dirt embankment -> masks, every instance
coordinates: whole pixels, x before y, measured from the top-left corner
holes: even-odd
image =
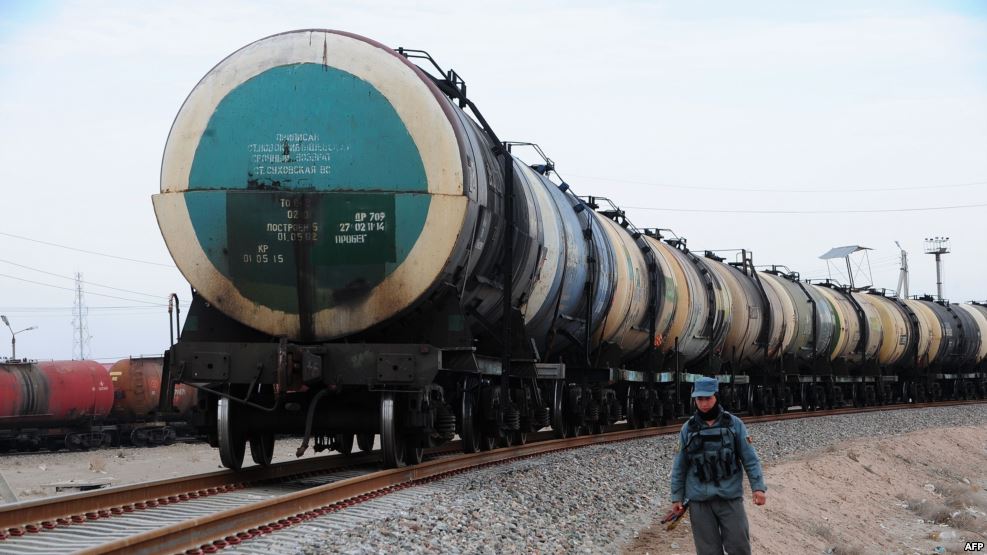
[[[892,437],[856,440],[765,467],[769,501],[764,507],[753,507],[748,494],[745,502],[751,525],[753,553],[766,554],[815,553],[832,554],[963,553],[965,542],[985,541],[987,526],[987,426],[928,430]],[[691,531],[687,517],[676,530],[668,532],[656,521],[625,549],[629,554],[694,554]]]

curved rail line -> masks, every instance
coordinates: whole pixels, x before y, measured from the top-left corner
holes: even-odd
[[[413,467],[385,470],[338,480],[180,521],[84,549],[81,553],[208,553],[372,499],[419,484],[483,467],[547,453],[592,445],[677,433],[681,426],[680,422],[671,425],[638,429],[621,426],[614,432],[555,440],[552,431],[535,433],[533,443],[471,454],[452,454],[459,451],[458,441],[428,452],[432,459]],[[117,487],[0,507],[0,540],[12,538],[2,551],[16,552],[16,537],[37,534],[51,530],[239,490],[260,484],[317,476],[357,467],[374,468],[381,459],[378,451],[345,456],[316,457],[276,464],[269,467],[252,467],[236,472],[226,470],[186,477]],[[809,412],[796,411],[776,415],[744,416],[745,422],[750,423],[905,409],[943,407],[984,403],[977,400],[838,409]]]

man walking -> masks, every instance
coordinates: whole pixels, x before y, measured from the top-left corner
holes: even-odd
[[[681,512],[684,500],[688,500],[693,534],[697,555],[723,555],[724,550],[730,555],[751,554],[748,519],[744,510],[741,465],[745,469],[751,486],[755,505],[764,505],[766,501],[766,488],[759,459],[751,445],[752,441],[743,422],[723,409],[717,401],[718,383],[716,379],[703,377],[695,382],[692,395],[697,407],[696,413],[683,425],[671,476],[671,497],[674,510]]]

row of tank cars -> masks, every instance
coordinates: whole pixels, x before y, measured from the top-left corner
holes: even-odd
[[[110,365],[88,360],[52,361],[0,360],[0,453],[14,450],[25,451],[69,449],[74,450],[120,445],[148,446],[172,444],[184,424],[183,417],[195,403],[196,391],[188,386],[178,386],[173,394],[174,404],[171,411],[158,412],[162,370],[162,357],[125,358]]]
[[[420,462],[423,449],[460,437],[467,452],[526,440],[527,433],[551,426],[559,436],[599,432],[618,421],[647,426],[688,412],[689,383],[702,374],[719,377],[722,401],[731,409],[755,412],[984,396],[987,308],[927,299],[900,299],[875,290],[852,290],[834,283],[807,283],[788,270],[756,268],[748,251],[730,261],[690,250],[684,240],[632,225],[620,208],[602,198],[576,196],[549,159],[530,167],[511,153],[519,144],[501,141],[473,102],[461,77],[421,51],[392,48],[340,30],[306,30],[277,34],[248,45],[220,62],[193,89],[178,113],[166,143],[154,208],[164,240],[177,266],[193,288],[193,300],[179,339],[165,356],[164,382],[192,385],[200,392],[189,420],[218,450],[225,467],[240,468],[248,445],[254,462],[270,464],[275,433],[301,435],[303,444],[349,452],[355,438],[368,449],[377,433],[386,466]]]

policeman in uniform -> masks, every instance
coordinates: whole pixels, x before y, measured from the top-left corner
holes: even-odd
[[[681,511],[684,500],[688,499],[692,529],[697,555],[722,555],[725,549],[729,555],[751,554],[749,527],[743,504],[741,465],[746,472],[753,492],[753,500],[756,505],[764,505],[766,488],[759,459],[751,445],[751,439],[743,422],[723,409],[717,401],[718,383],[716,379],[703,377],[695,382],[692,396],[696,401],[697,412],[683,425],[671,476],[671,497],[674,510]]]

